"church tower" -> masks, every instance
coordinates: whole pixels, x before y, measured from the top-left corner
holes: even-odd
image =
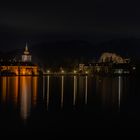
[[[25,46],[24,54],[22,56],[22,62],[31,62],[32,61],[32,57],[29,52],[28,49],[27,42],[26,44],[26,48]]]

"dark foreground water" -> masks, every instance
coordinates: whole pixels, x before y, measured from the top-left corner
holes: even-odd
[[[125,77],[119,76],[114,77],[86,76],[61,76],[55,77],[51,76],[41,77],[19,76],[21,77],[15,76],[17,77],[0,77],[0,133],[8,135],[11,134],[16,136],[17,134],[24,135],[29,134],[34,136],[38,134],[46,136],[47,138],[67,135],[68,136],[75,136],[114,135],[118,135],[122,134],[127,135],[134,134],[138,134],[138,130],[140,127],[140,102],[139,83],[138,77],[129,76]]]

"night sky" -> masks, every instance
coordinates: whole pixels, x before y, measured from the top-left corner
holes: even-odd
[[[27,41],[32,44],[49,40],[72,40],[70,39],[79,40],[83,40],[95,43],[118,38],[124,38],[135,37],[139,38],[140,34],[140,10],[138,2],[131,1],[127,1],[99,0],[91,1],[77,1],[71,2],[49,1],[44,3],[38,2],[25,2],[19,1],[18,3],[13,1],[9,3],[10,2],[0,3],[0,37],[1,45],[0,50],[6,50],[10,48],[17,48],[20,46],[22,47],[25,43]]]

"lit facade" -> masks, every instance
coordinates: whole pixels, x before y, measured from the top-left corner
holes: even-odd
[[[22,54],[22,62],[31,62],[32,61],[32,57],[29,52],[28,49],[27,43],[25,49],[23,56]]]
[[[15,62],[0,62],[0,75],[38,75],[38,66],[32,63],[32,57],[29,52],[28,49],[27,45],[26,45],[24,53],[21,57],[21,61]]]

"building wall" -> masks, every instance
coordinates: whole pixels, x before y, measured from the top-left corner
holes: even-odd
[[[17,75],[38,75],[38,67],[36,66],[1,66],[0,71],[0,72],[7,71],[15,73]]]
[[[22,55],[22,62],[31,62],[32,60],[32,59],[31,55]]]

